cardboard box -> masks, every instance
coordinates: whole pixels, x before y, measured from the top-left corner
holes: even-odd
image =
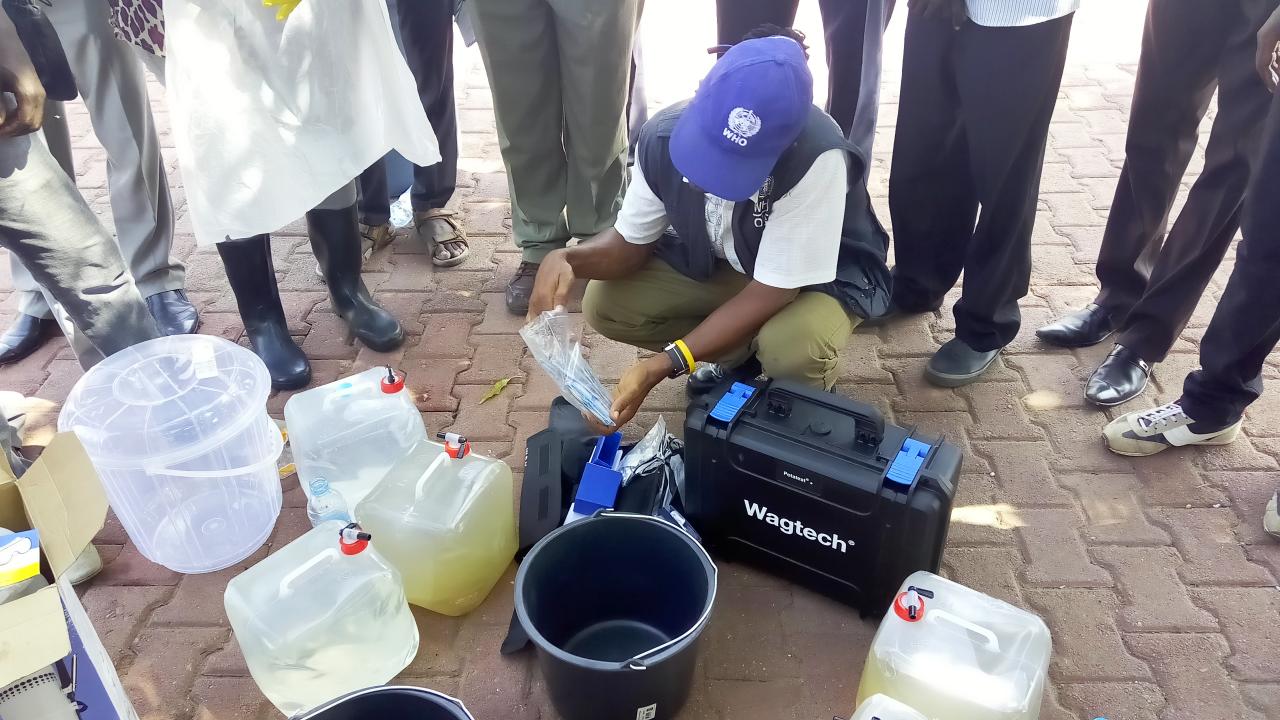
[[[53,664],[60,674],[70,703],[81,720],[133,720],[137,718],[107,653],[69,583],[58,579],[54,584],[0,606],[0,689]],[[0,526],[13,531],[37,530],[41,551],[55,580],[72,564],[104,524],[108,505],[100,482],[78,439],[71,433],[59,433],[49,444],[41,456],[21,478],[16,478],[6,461],[0,456]]]

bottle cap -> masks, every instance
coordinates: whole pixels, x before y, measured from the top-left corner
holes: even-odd
[[[368,532],[364,532],[358,524],[353,522],[349,524],[340,531],[339,540],[340,551],[349,556],[356,555],[366,550],[372,537]]]
[[[405,376],[402,372],[398,374],[391,366],[386,366],[387,376],[382,379],[381,384],[381,389],[384,394],[394,394],[399,392],[404,389],[405,383]]]
[[[328,494],[330,487],[328,482],[325,478],[320,477],[312,480],[309,484],[309,487],[313,496]]]
[[[913,588],[899,594],[895,600],[893,606],[894,613],[901,619],[907,622],[916,622],[924,618],[925,610],[925,599]]]
[[[466,438],[456,433],[449,433],[441,432],[437,434],[437,439],[442,440],[444,443],[446,453],[450,458],[457,459],[463,458],[470,454],[471,448],[470,444]]]

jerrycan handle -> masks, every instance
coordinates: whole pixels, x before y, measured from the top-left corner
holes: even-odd
[[[342,528],[339,532],[339,547],[342,555],[357,555],[367,547],[372,535],[363,531],[357,523],[350,523]],[[317,554],[288,573],[280,580],[278,593],[284,595],[289,593],[294,582],[307,572],[322,562],[338,557],[340,551],[330,546],[322,552]]]
[[[984,638],[986,649],[992,652],[1000,652],[998,637],[989,630],[973,623],[961,617],[940,609],[935,609],[929,615],[934,619],[951,623]]]

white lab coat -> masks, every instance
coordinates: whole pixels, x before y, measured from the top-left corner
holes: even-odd
[[[275,19],[275,9],[263,7],[261,0],[165,0],[166,46],[166,83],[174,138],[197,242],[202,245],[274,231],[305,214],[393,148],[417,165],[431,165],[441,160],[435,136],[418,97],[415,81],[396,45],[384,0],[304,0],[284,23]]]

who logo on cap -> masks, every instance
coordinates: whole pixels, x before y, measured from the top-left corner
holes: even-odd
[[[673,129],[670,145],[671,161],[689,181],[711,194],[734,202],[749,199],[762,185],[785,150],[795,141],[807,122],[812,104],[813,82],[802,47],[790,38],[777,36],[743,41],[729,49],[705,77]]]

